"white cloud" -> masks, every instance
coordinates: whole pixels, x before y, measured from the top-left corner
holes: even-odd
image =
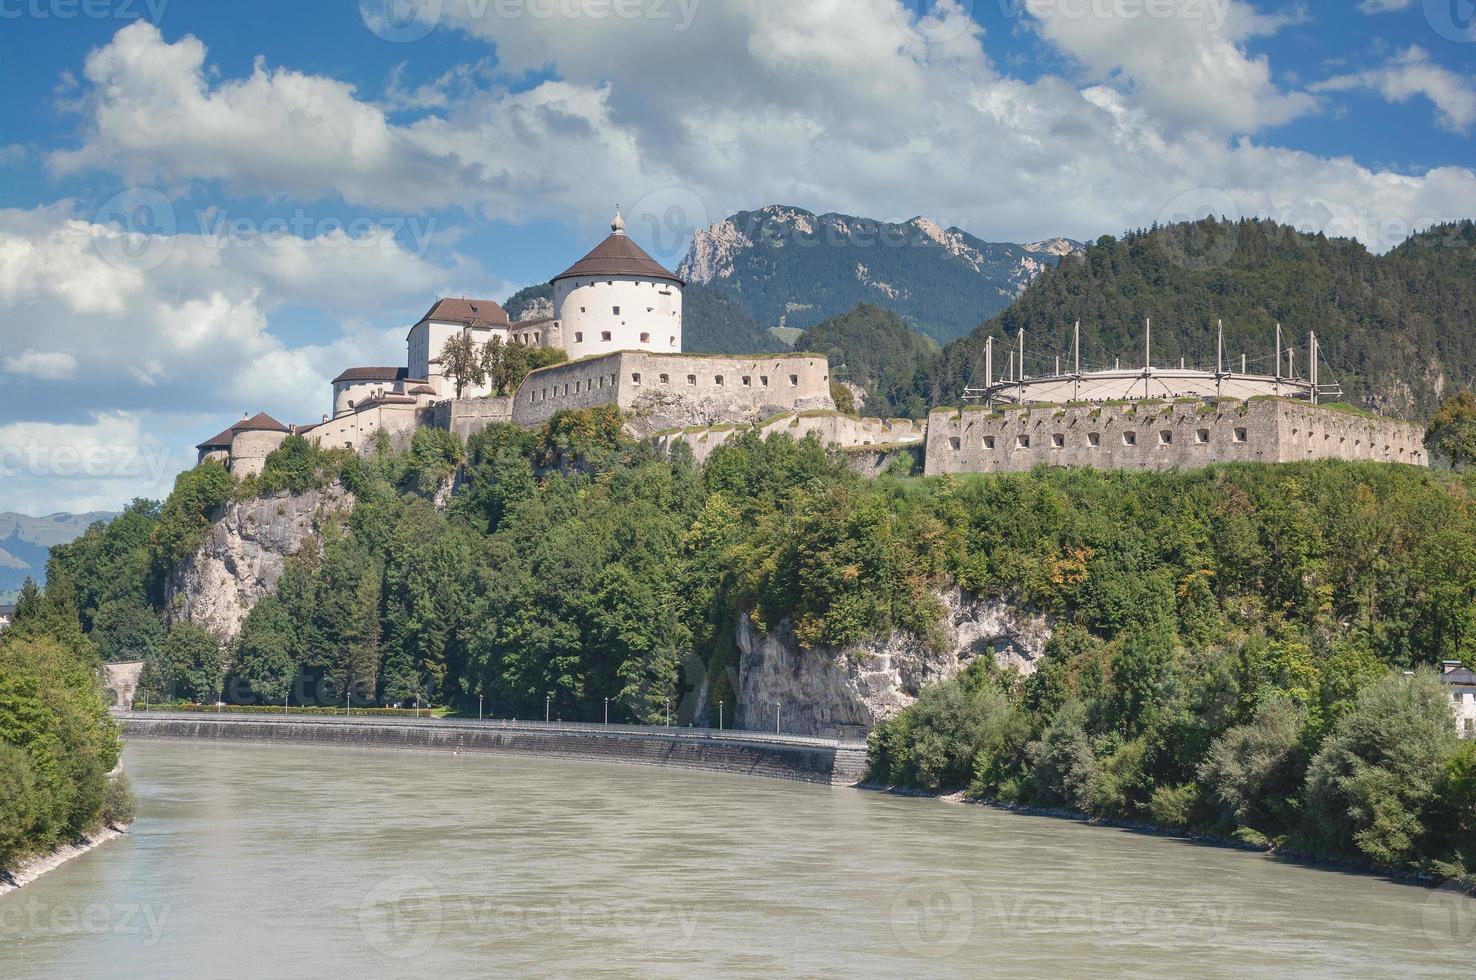
[[[193,463],[192,455],[186,464],[184,450],[168,447],[145,420],[135,413],[102,412],[81,423],[17,422],[0,426],[0,509],[36,514],[114,509],[138,495],[161,496],[178,471]]]
[[[1469,77],[1446,69],[1431,61],[1428,52],[1417,46],[1412,46],[1384,65],[1368,70],[1334,77],[1317,84],[1313,89],[1329,92],[1342,92],[1362,89],[1374,91],[1390,102],[1404,103],[1418,96],[1426,98],[1436,107],[1439,125],[1453,132],[1466,133],[1476,121],[1476,87]]]
[[[4,359],[4,369],[6,373],[31,377],[41,380],[54,381],[70,379],[74,374],[77,366],[76,357],[64,352],[42,352],[28,349],[19,355],[9,356]]]
[[[1295,18],[1262,15],[1240,0],[1188,3],[1176,0],[1159,3],[1088,3],[1083,0],[1027,0],[1026,8],[1036,16],[1042,36],[1082,63],[1095,80],[1120,83],[1130,100],[1164,121],[1180,127],[1204,127],[1231,133],[1249,133],[1302,116],[1316,108],[1316,99],[1304,93],[1283,91],[1273,82],[1269,58],[1249,56],[1242,42],[1252,37],[1274,33]]]
[[[467,75],[431,83],[456,87],[447,107],[400,126],[341,82],[259,64],[247,78],[218,80],[207,67],[204,44],[188,36],[170,44],[147,23],[127,27],[88,59],[85,143],[51,158],[60,171],[99,167],[150,180],[214,180],[265,197],[340,198],[365,207],[414,210],[460,205],[502,218],[573,220],[597,235],[616,199],[648,221],[697,226],[743,208],[778,202],[905,220],[920,212],[994,240],[1033,240],[1057,233],[1083,237],[1150,224],[1188,190],[1210,187],[1243,210],[1303,221],[1386,250],[1420,224],[1464,215],[1476,193],[1476,172],[1458,166],[1410,176],[1252,142],[1254,130],[1305,111],[1312,96],[1277,88],[1265,59],[1248,56],[1243,41],[1285,23],[1230,0],[1195,5],[1224,11],[1218,32],[1192,22],[1097,23],[1098,35],[1058,18],[1039,21],[1044,35],[1086,65],[1096,82],[1084,86],[1050,74],[1030,83],[1002,74],[987,55],[981,29],[947,4],[924,27],[896,0],[737,1],[701,4],[686,31],[656,19],[471,17],[467,0],[447,0],[442,21],[493,44],[504,78],[546,78],[527,89],[467,86]],[[434,93],[409,98],[434,104]]]
[[[52,417],[121,406],[236,415],[241,411],[266,409],[289,421],[315,421],[329,405],[328,381],[346,365],[401,362],[404,356],[403,337],[409,322],[437,295],[447,292],[462,266],[442,267],[412,255],[384,234],[355,239],[339,231],[308,239],[291,236],[220,240],[196,233],[173,236],[165,255],[146,254],[143,266],[129,267],[123,229],[80,217],[74,204],[65,202],[32,210],[0,210],[0,349],[28,351],[5,360],[6,371],[41,378],[41,370],[64,371],[78,381],[50,394],[34,386],[27,391],[26,408]],[[289,345],[274,332],[274,321],[286,310],[307,310],[331,339],[325,343]],[[37,336],[49,336],[66,345],[67,355],[36,354],[25,347]]]
[[[1400,11],[1414,6],[1420,0],[1361,0],[1359,7],[1360,11],[1367,14],[1376,14]]]

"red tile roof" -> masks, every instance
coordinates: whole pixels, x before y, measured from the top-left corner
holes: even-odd
[[[556,282],[563,279],[576,277],[635,276],[660,279],[684,286],[684,281],[658,263],[621,231],[612,234],[581,260],[551,281]]]
[[[380,381],[408,381],[409,370],[405,367],[360,367],[347,369],[333,380],[333,384]]]
[[[419,322],[431,320],[475,326],[506,326],[509,322],[508,316],[499,304],[492,300],[457,298],[444,298],[437,301]]]

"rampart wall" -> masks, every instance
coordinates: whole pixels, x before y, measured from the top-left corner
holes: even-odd
[[[1322,457],[1427,465],[1422,430],[1414,424],[1268,397],[1246,401],[1112,404],[934,411],[929,417],[925,469],[926,474],[1020,472],[1039,465],[1142,470],[1190,469],[1220,462],[1288,462]]]
[[[664,430],[655,434],[653,441],[658,449],[668,452],[678,442],[684,442],[690,447],[697,463],[705,463],[714,450],[745,431],[757,431],[762,439],[781,432],[799,440],[813,434],[825,445],[848,449],[870,448],[880,452],[888,449],[922,445],[926,437],[926,425],[920,421],[904,419],[880,419],[849,416],[834,410],[813,410],[774,417],[756,424],[731,424],[695,425]]]

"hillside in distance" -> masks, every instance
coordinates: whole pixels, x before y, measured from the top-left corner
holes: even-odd
[[[863,304],[894,311],[918,331],[942,343],[956,339],[1015,300],[1033,279],[1083,248],[1078,242],[1060,238],[1030,244],[988,243],[957,228],[945,229],[923,216],[899,224],[833,213],[819,215],[793,207],[772,206],[740,213],[698,232],[677,272],[692,283],[732,296],[760,326],[808,329]]]
[[[0,603],[8,602],[7,597],[19,590],[28,576],[44,584],[46,563],[52,546],[69,542],[80,536],[95,522],[109,520],[115,515],[105,511],[77,515],[61,513],[38,517],[9,512],[0,513]]]
[[[1287,344],[1297,346],[1296,370],[1305,375],[1307,332],[1317,332],[1325,363],[1321,380],[1329,381],[1328,369],[1344,386],[1346,400],[1389,414],[1416,419],[1428,417],[1442,400],[1476,380],[1476,225],[1469,221],[1438,226],[1416,234],[1385,256],[1373,255],[1358,241],[1307,234],[1267,220],[1217,221],[1213,219],[1103,237],[1086,249],[1082,261],[1066,263],[1038,277],[1013,305],[963,339],[949,345],[940,361],[919,374],[918,389],[935,405],[955,401],[967,385],[984,383],[984,345],[990,335],[1008,348],[1021,328],[1027,332],[1027,374],[1046,374],[1070,347],[1073,322],[1080,321],[1084,365],[1104,366],[1120,355],[1124,366],[1142,364],[1144,319],[1153,320],[1153,362],[1214,367],[1217,321],[1224,320],[1226,358],[1237,364],[1245,352],[1250,370],[1270,373],[1277,325],[1281,323]]]

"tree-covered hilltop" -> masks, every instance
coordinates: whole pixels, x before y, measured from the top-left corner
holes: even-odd
[[[787,620],[811,654],[899,630],[934,639],[943,588],[954,585],[1046,614],[1055,636],[1029,681],[977,666],[960,683],[938,687],[876,737],[877,774],[924,788],[971,786],[985,795],[1288,840],[1306,848],[1450,870],[1473,859],[1472,756],[1457,744],[1448,706],[1422,674],[1447,658],[1476,662],[1476,475],[1369,463],[1226,465],[1189,472],[1143,473],[1056,469],[1016,475],[862,480],[814,441],[742,434],[698,468],[680,448],[668,458],[622,438],[614,410],[563,412],[537,432],[495,425],[463,445],[446,432],[423,430],[405,455],[323,452],[294,437],[269,459],[261,477],[240,483],[212,462],[183,475],[164,506],[136,505],[121,519],[55,552],[52,584],[101,646],[145,658],[150,698],[341,704],[348,687],[357,704],[437,703],[527,717],[600,720],[606,697],[615,720],[694,719],[719,699],[734,704],[735,626],[746,613],[763,629]],[[198,547],[213,515],[233,497],[311,489],[340,479],[358,500],[348,519],[291,559],[275,595],[259,602],[228,649],[186,622],[167,626],[155,587],[160,571]],[[459,467],[458,489],[443,509],[432,502]],[[116,627],[145,614],[152,626]]]
[[[861,414],[874,417],[925,417],[928,406],[916,390],[915,378],[920,368],[934,360],[939,350],[935,343],[910,328],[898,314],[874,306],[862,305],[847,313],[824,321],[806,332],[796,346],[803,350],[824,355],[829,359],[833,379],[855,384],[866,393]]]
[[[1224,320],[1227,357],[1248,353],[1255,371],[1272,369],[1276,323],[1283,324],[1288,344],[1305,345],[1307,331],[1316,330],[1325,358],[1353,402],[1405,417],[1427,417],[1444,398],[1476,377],[1476,227],[1471,221],[1436,227],[1416,235],[1385,256],[1373,256],[1357,241],[1306,234],[1264,219],[1229,222],[1207,220],[1098,239],[1080,261],[1068,261],[1040,275],[1011,307],[947,349],[941,363],[918,382],[933,403],[954,402],[968,383],[983,383],[984,339],[993,335],[1006,352],[1021,328],[1030,337],[1028,372],[1043,375],[1070,346],[1073,322],[1081,322],[1083,359],[1100,366],[1121,355],[1124,365],[1141,364],[1144,319],[1152,318],[1154,363],[1214,365],[1217,321]],[[1297,370],[1306,372],[1305,348],[1298,353]]]
[[[125,778],[108,779],[121,751],[117,725],[108,717],[96,648],[81,629],[70,580],[56,571],[44,594],[30,581],[23,587],[14,622],[0,634],[0,874],[12,870],[21,859],[71,842],[105,824],[126,824],[132,821],[132,801]]]

